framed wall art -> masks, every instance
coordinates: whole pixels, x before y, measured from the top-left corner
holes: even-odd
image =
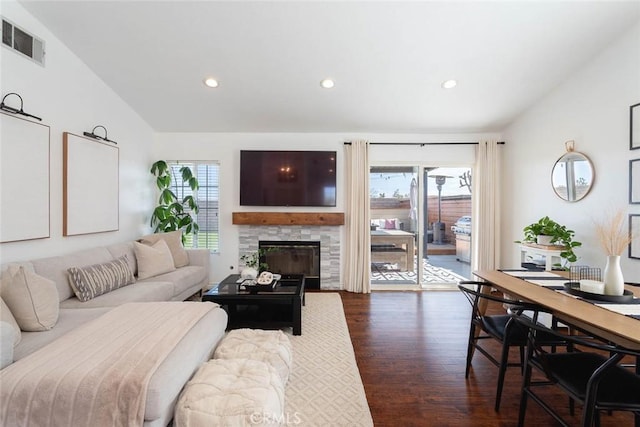
[[[640,149],[640,103],[630,106],[630,150]]]
[[[45,125],[11,115],[0,113],[0,219],[0,243],[48,238],[50,237],[50,127]]]
[[[119,230],[119,148],[111,144],[64,132],[63,137],[63,236],[67,236],[114,231]]]
[[[634,159],[629,161],[629,204],[640,204],[640,159]]]
[[[629,245],[629,252],[628,254],[629,258],[640,259],[640,214],[629,214],[629,230],[630,236],[634,237],[631,241]]]

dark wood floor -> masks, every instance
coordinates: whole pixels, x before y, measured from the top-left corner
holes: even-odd
[[[368,295],[341,292],[345,312],[358,365],[373,418],[376,426],[513,426],[517,424],[521,380],[519,368],[508,368],[501,409],[498,414],[493,410],[497,373],[497,368],[479,354],[475,355],[470,379],[465,380],[464,375],[470,308],[465,298],[457,291],[402,292],[390,291],[379,291]],[[531,401],[526,420],[526,426],[553,426],[556,422]],[[614,416],[603,415],[602,426],[633,426],[631,414],[619,413]],[[562,414],[568,417],[567,400],[564,394],[553,389],[547,394],[554,401]],[[569,419],[575,425],[579,425],[579,414]],[[512,357],[517,360],[517,351],[513,351]]]

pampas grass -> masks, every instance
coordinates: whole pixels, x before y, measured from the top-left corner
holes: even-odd
[[[595,221],[595,226],[596,234],[601,245],[607,256],[621,255],[631,242],[635,236],[632,236],[629,231],[625,226],[625,216],[623,210],[619,210],[612,214],[608,214],[604,221],[600,222]]]

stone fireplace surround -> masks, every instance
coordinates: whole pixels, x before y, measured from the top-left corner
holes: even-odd
[[[340,227],[324,225],[320,226],[306,225],[239,225],[239,256],[258,251],[258,241],[320,241],[320,274],[321,280],[320,285],[321,289],[340,289]]]
[[[339,212],[305,213],[281,212],[233,212],[233,224],[239,226],[239,256],[258,251],[258,241],[320,241],[320,289],[342,289],[340,277],[341,267],[340,261],[341,251],[340,243],[341,231],[340,226],[344,225],[344,213]]]

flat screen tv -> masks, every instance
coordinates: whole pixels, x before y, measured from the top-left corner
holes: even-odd
[[[258,151],[242,150],[240,165],[240,205],[247,206],[293,206],[316,207],[336,207],[336,151]]]

